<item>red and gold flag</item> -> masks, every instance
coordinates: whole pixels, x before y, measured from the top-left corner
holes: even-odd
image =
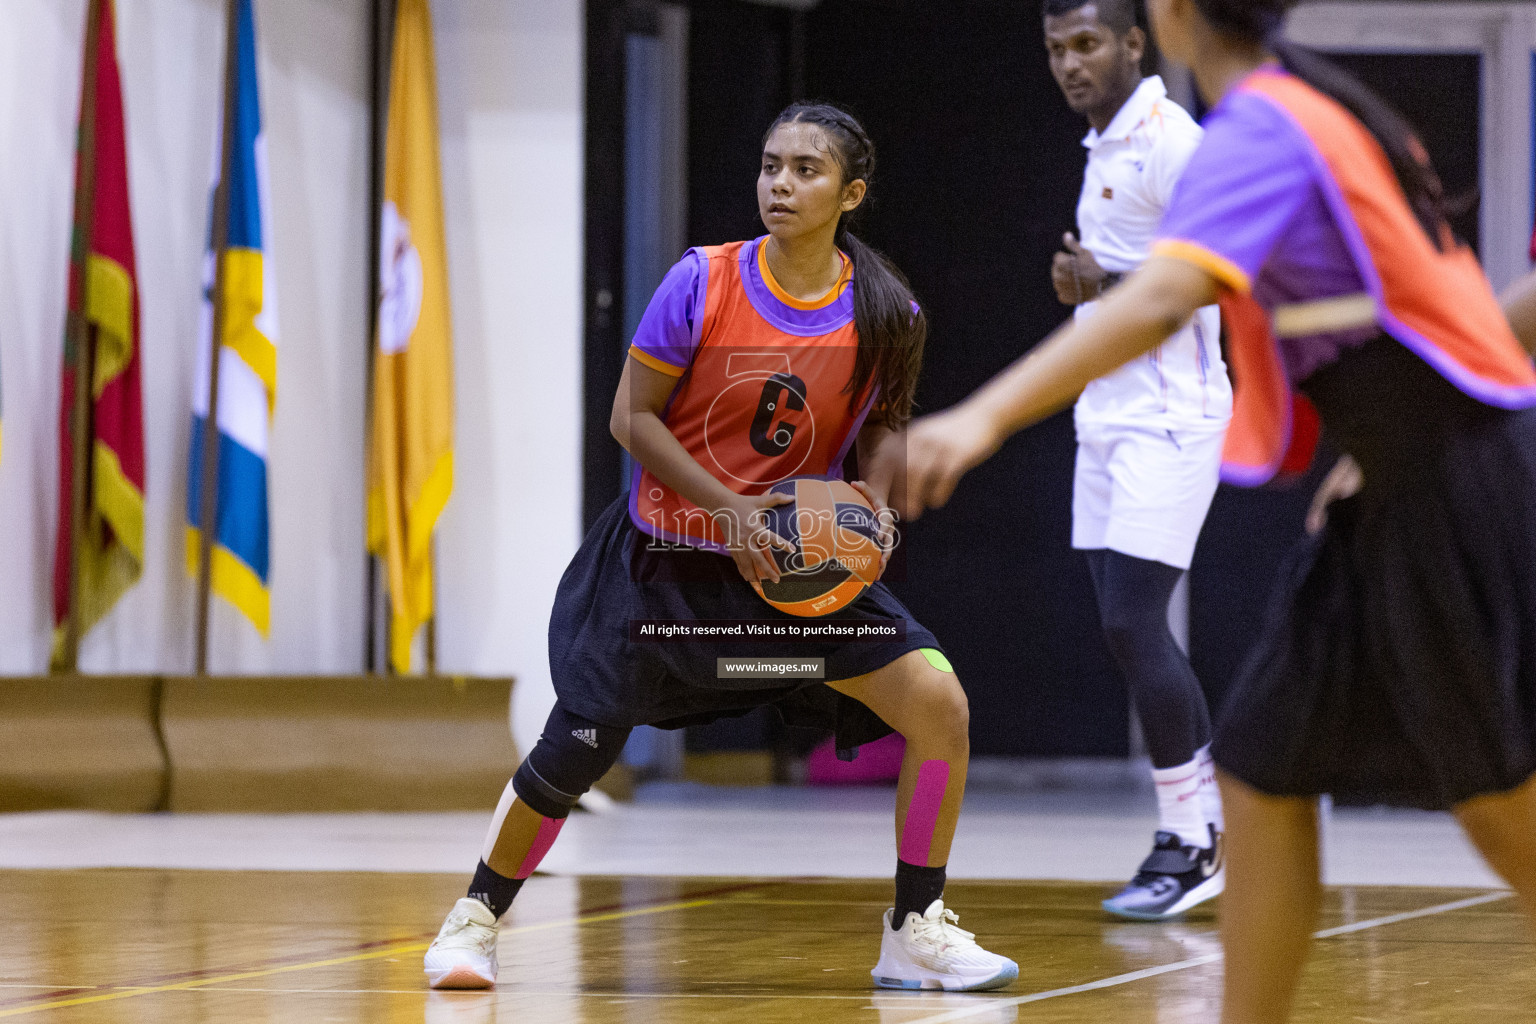
[[[129,196],[122,92],[116,53],[114,0],[90,0],[75,174],[76,182],[60,411],[60,471],[59,520],[54,575],[55,655],[69,614],[72,554],[79,560],[79,629],[81,634],[102,617],[141,573],[144,549],[144,498],[145,466],[140,375],[139,306]],[[74,537],[74,444],[78,341],[91,346],[91,399],[86,470],[86,502],[80,538]]]

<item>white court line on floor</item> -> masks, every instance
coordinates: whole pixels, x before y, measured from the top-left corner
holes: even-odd
[[[1376,919],[1325,929],[1314,933],[1314,938],[1324,939],[1419,918],[1494,902],[1512,897],[1514,893],[1510,890],[1503,890],[1418,910],[1405,912]]]
[[[1083,984],[987,1002],[976,1006],[959,1009],[919,1019],[911,1024],[946,1024],[987,1013],[995,1013],[998,1008],[1014,1006],[1114,987],[1165,974],[1219,962],[1224,956],[1220,953],[1215,953],[1119,975]],[[1515,893],[1506,890],[1477,896],[1319,931],[1314,933],[1314,938],[1329,938],[1508,899]]]

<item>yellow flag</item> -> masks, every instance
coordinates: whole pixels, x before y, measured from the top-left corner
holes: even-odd
[[[368,546],[385,560],[392,608],[390,657],[397,671],[409,672],[411,643],[417,629],[435,613],[430,536],[452,489],[453,388],[451,331],[440,175],[432,30],[427,0],[400,0],[395,26],[387,124],[383,207],[381,213],[380,283],[368,497]]]

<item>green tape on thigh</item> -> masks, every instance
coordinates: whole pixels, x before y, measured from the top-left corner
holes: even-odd
[[[944,654],[937,649],[924,647],[919,650],[932,667],[943,672],[954,673],[954,669]]]

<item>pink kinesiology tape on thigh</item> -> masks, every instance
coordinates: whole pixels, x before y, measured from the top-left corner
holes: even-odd
[[[931,759],[922,763],[904,824],[898,855],[901,860],[917,866],[928,866],[930,851],[941,807],[944,800],[950,773],[950,766],[945,760]]]
[[[542,860],[556,839],[566,819],[556,819],[544,817],[541,821],[538,831],[529,850],[514,876],[515,879],[525,879],[530,876]]]

